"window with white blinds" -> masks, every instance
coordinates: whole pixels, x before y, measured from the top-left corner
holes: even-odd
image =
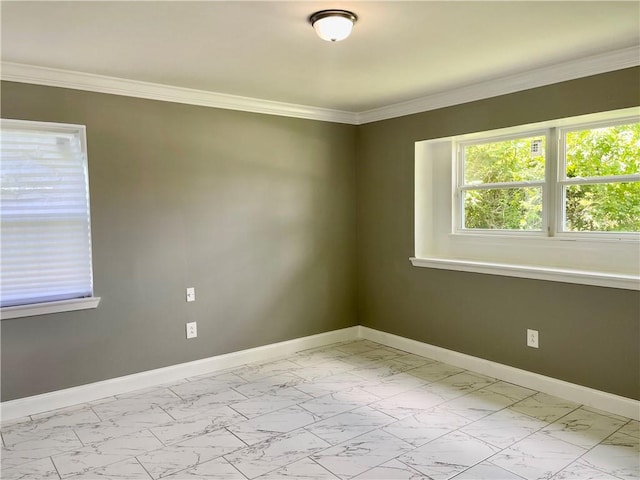
[[[10,120],[2,119],[1,124],[0,190],[0,295],[2,307],[12,307],[93,297],[93,290],[88,177],[85,130],[84,126]]]

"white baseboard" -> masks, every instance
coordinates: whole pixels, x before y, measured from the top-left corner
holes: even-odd
[[[413,353],[539,391],[640,421],[640,402],[635,400],[556,379],[454,351],[362,326],[356,326],[347,328],[263,346],[185,363],[33,396],[0,403],[0,418],[5,421],[79,404],[187,378],[236,367],[249,363],[268,360],[292,354],[298,351],[344,341],[362,338]]]
[[[422,356],[434,359],[449,364],[545,393],[559,397],[581,404],[637,420],[640,420],[640,402],[635,400],[564,381],[461,353],[373,329],[363,326],[359,326],[358,335],[359,337]]]
[[[346,328],[226,354],[138,373],[47,393],[0,403],[0,418],[4,421],[75,405],[166,383],[186,378],[240,366],[249,363],[263,361],[292,354],[298,351],[322,346],[338,342],[358,339],[359,326]]]

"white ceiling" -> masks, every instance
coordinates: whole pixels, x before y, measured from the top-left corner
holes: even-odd
[[[533,1],[525,2],[341,1],[257,1],[152,1],[124,2],[1,1],[1,61],[40,66],[351,112],[361,112],[516,74],[640,44],[640,2],[587,1],[551,2]],[[320,40],[306,20],[312,12],[327,8],[346,8],[360,16],[350,39],[334,44]]]

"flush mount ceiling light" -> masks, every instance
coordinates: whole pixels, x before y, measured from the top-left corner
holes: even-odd
[[[357,16],[353,13],[349,11],[332,9],[333,10],[324,10],[313,13],[308,19],[311,24],[320,38],[324,40],[334,42],[343,40],[349,36],[352,30],[354,24],[357,20]]]

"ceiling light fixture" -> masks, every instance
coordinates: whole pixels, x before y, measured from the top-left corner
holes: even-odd
[[[354,24],[357,20],[357,16],[353,12],[342,10],[330,9],[332,10],[324,10],[313,13],[308,19],[311,24],[320,38],[324,40],[334,42],[343,40],[350,35]]]

